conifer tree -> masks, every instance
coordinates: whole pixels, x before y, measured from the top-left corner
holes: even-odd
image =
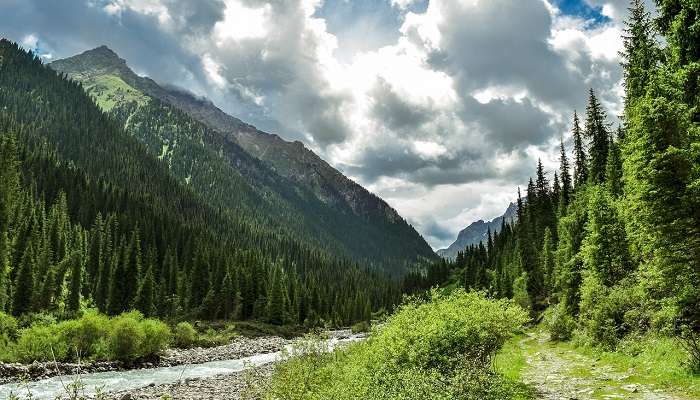
[[[13,293],[13,303],[12,310],[13,314],[18,316],[32,310],[32,300],[34,297],[34,286],[35,280],[33,266],[34,268],[34,247],[32,241],[25,247],[19,270],[16,277]]]
[[[595,187],[591,196],[588,213],[590,219],[586,229],[587,234],[583,242],[582,250],[585,267],[595,272],[600,281],[608,287],[612,286],[630,273],[631,265],[627,237],[623,223],[606,191]]]
[[[609,154],[606,167],[606,176],[605,180],[606,186],[610,194],[614,197],[618,197],[622,195],[623,188],[622,185],[622,161],[618,143],[613,141],[610,145]]]
[[[572,184],[570,172],[570,167],[563,141],[561,138],[560,143],[560,169],[561,191],[560,198],[556,199],[560,204],[560,212],[565,212],[565,207],[569,204],[572,191]]]
[[[578,116],[576,112],[574,112],[574,116],[572,132],[574,143],[574,184],[577,189],[586,182],[588,178],[588,162],[586,152],[584,148],[582,133]]]
[[[590,178],[593,183],[604,183],[610,140],[610,135],[606,123],[606,114],[602,106],[596,97],[592,87],[589,91],[589,99],[586,111],[586,118],[585,135],[590,143],[589,157],[590,155]]]
[[[10,248],[9,231],[10,215],[17,197],[17,193],[19,186],[19,179],[17,153],[14,135],[0,132],[0,183],[0,225],[0,310],[4,309],[8,301],[9,274],[10,264]]]
[[[155,301],[156,287],[152,266],[149,266],[141,281],[135,301],[135,307],[147,316],[154,316],[156,313]]]
[[[541,264],[541,270],[543,271],[545,282],[545,287],[549,292],[554,287],[555,279],[555,259],[554,254],[555,244],[549,226],[545,230],[542,251],[540,252]]]
[[[80,305],[82,286],[82,275],[83,269],[80,254],[76,251],[69,256],[71,272],[71,276],[68,301],[68,310],[73,313],[77,313],[80,309]]]
[[[653,74],[658,60],[658,50],[654,38],[653,26],[650,15],[646,9],[642,0],[632,0],[628,10],[628,17],[626,21],[623,38],[624,44],[624,49],[621,53],[624,79],[623,83],[625,88],[625,110],[629,110],[630,105],[645,94],[647,85]]]

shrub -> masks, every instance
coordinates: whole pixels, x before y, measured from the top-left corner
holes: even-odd
[[[59,334],[69,346],[72,353],[70,356],[76,355],[81,359],[85,359],[106,358],[108,355],[105,350],[107,337],[109,333],[110,321],[108,317],[99,313],[93,309],[85,312],[80,319],[67,321],[58,324],[57,329]]]
[[[546,327],[550,334],[552,340],[559,341],[565,341],[571,339],[575,326],[575,321],[566,311],[566,307],[561,303],[549,307],[545,312],[543,320]]]
[[[175,327],[173,333],[173,337],[175,346],[182,348],[187,348],[192,346],[197,340],[197,332],[191,324],[187,322],[179,322]]]
[[[14,348],[15,357],[22,362],[29,363],[35,361],[50,361],[54,358],[61,361],[66,360],[69,356],[69,346],[61,335],[58,334],[58,330],[55,325],[35,324],[28,328],[20,329],[19,336]]]
[[[166,349],[172,339],[172,333],[169,327],[163,322],[153,319],[146,319],[141,322],[141,327],[144,334],[144,337],[141,349],[141,355],[146,356],[151,356],[156,355]]]
[[[5,337],[12,340],[16,339],[17,335],[18,325],[17,321],[14,317],[3,312],[0,312],[0,337]]]
[[[328,353],[326,342],[308,341],[284,363],[278,364],[264,399],[295,399],[373,400],[398,398],[406,400],[501,399],[514,397],[502,383],[502,378],[489,370],[489,360],[506,340],[527,321],[527,312],[507,300],[489,300],[481,293],[467,293],[461,289],[445,297],[433,291],[430,301],[421,303],[416,301],[404,305],[366,340]]]
[[[143,347],[145,335],[139,320],[136,318],[139,316],[132,313],[125,313],[113,319],[108,341],[109,351],[111,358],[118,360],[125,361],[131,360],[137,358],[142,354],[140,352]]]

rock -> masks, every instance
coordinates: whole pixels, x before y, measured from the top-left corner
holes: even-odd
[[[129,393],[125,393],[127,394],[122,395],[119,400],[131,400],[133,399],[131,394]]]

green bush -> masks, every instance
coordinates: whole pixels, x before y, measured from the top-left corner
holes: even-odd
[[[527,313],[510,301],[487,299],[483,293],[467,293],[461,289],[445,296],[432,292],[431,301],[406,303],[366,340],[326,354],[325,342],[312,340],[304,342],[285,363],[278,364],[264,399],[323,399],[346,400],[402,399],[406,400],[497,399],[512,398],[511,390],[503,378],[490,370],[490,359],[509,337],[527,321]]]
[[[571,339],[573,332],[576,326],[574,319],[566,311],[566,307],[561,303],[549,307],[545,312],[543,319],[545,326],[549,332],[552,340],[559,341],[565,341]]]
[[[172,333],[168,325],[160,321],[153,319],[146,319],[141,322],[141,327],[144,334],[144,337],[141,349],[141,355],[146,356],[151,356],[159,354],[165,349],[166,349],[172,340]]]
[[[106,342],[110,326],[110,321],[108,317],[93,310],[87,310],[80,319],[62,322],[56,326],[60,335],[69,346],[73,353],[69,357],[76,356],[80,359],[102,359],[107,357],[106,346]]]
[[[108,345],[110,357],[117,360],[126,361],[132,360],[141,356],[141,351],[145,337],[143,328],[137,314],[129,313],[125,313],[113,319],[112,326],[109,334]]]
[[[173,331],[173,337],[175,346],[182,348],[187,348],[192,346],[197,340],[197,332],[191,324],[187,322],[179,322],[175,327]]]
[[[56,325],[35,324],[28,328],[20,329],[19,336],[14,348],[14,354],[17,360],[21,362],[30,363],[34,361],[52,361],[54,358],[59,361],[66,360],[69,356],[69,346],[64,337],[59,333]]]
[[[5,337],[12,340],[16,339],[17,335],[18,325],[17,321],[14,317],[3,312],[0,312],[0,336]]]

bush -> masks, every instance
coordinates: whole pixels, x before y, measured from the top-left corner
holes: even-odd
[[[28,328],[20,329],[19,336],[14,348],[14,355],[18,361],[28,363],[35,361],[52,361],[55,356],[55,360],[66,360],[69,356],[69,345],[59,333],[56,325],[35,324]]]
[[[88,310],[80,319],[67,321],[60,323],[57,327],[58,333],[69,346],[73,354],[69,354],[69,358],[75,355],[80,359],[93,359],[106,358],[108,355],[106,351],[106,341],[109,333],[110,321],[108,317],[99,313],[94,310]]]
[[[132,313],[125,313],[113,319],[112,326],[110,330],[108,342],[110,356],[114,359],[124,361],[128,361],[138,358],[141,354],[140,352],[143,346],[145,335],[139,319]]]
[[[158,354],[168,347],[168,346],[172,340],[172,333],[169,327],[163,322],[153,319],[146,319],[141,322],[141,327],[144,334],[144,338],[141,349],[141,356],[153,356]]]
[[[501,377],[489,370],[490,359],[509,337],[527,321],[527,313],[510,301],[488,299],[481,293],[467,293],[461,289],[446,297],[433,291],[429,302],[412,302],[404,305],[365,341],[341,348],[332,353],[326,353],[327,344],[317,341],[304,342],[301,349],[285,363],[278,364],[264,399],[299,399],[372,400],[400,398],[406,400],[501,399],[514,397]]]
[[[566,311],[566,307],[561,303],[549,307],[545,312],[543,320],[546,327],[550,334],[552,340],[559,341],[565,341],[571,339],[575,326],[575,321]]]
[[[0,312],[0,337],[5,337],[12,340],[16,339],[17,335],[18,325],[17,321],[14,317],[3,312]]]
[[[197,340],[197,332],[191,324],[187,322],[179,322],[175,327],[173,333],[174,344],[179,348],[187,348],[192,346]]]

